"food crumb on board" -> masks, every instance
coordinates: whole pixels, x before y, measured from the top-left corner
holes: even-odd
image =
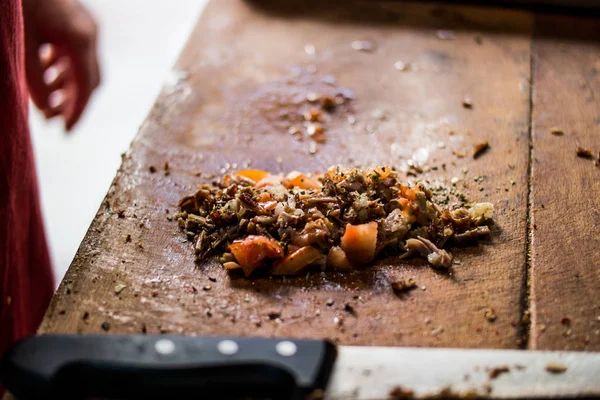
[[[375,50],[375,44],[372,42],[364,40],[356,40],[351,43],[351,45],[352,49],[358,51],[367,52],[371,52]]]
[[[150,166],[149,167],[149,172],[152,173],[156,173],[156,168],[152,165]]]
[[[309,92],[308,94],[307,92],[306,99],[307,101],[313,103],[318,101],[319,100],[319,96],[317,93],[313,92]]]
[[[404,279],[400,279],[393,282],[392,282],[391,286],[393,290],[396,294],[405,293],[413,289],[417,288],[417,286],[418,286],[416,282],[413,278],[410,278],[406,280]]]
[[[576,150],[576,154],[578,157],[591,159],[593,158],[593,154],[591,149],[587,149],[582,147],[583,146],[577,146]]]
[[[437,328],[436,328],[431,331],[431,335],[433,336],[437,336],[444,332],[444,328],[441,326]]]
[[[107,331],[111,330],[110,329],[110,324],[108,322],[104,321],[101,325],[102,330]]]
[[[550,129],[550,133],[553,135],[558,136],[563,136],[564,134],[564,130],[558,127],[554,127]]]
[[[322,135],[324,132],[324,128],[321,124],[317,123],[312,123],[307,125],[306,129],[306,133],[310,136],[315,136]]]
[[[467,96],[468,97],[464,97],[462,101],[462,106],[467,109],[471,109],[473,108],[473,104],[471,99]]]
[[[437,37],[441,40],[453,40],[455,39],[455,35],[454,31],[450,30],[438,30],[436,33]]]
[[[316,49],[314,45],[312,44],[307,44],[304,46],[304,50],[307,55],[311,55],[309,56],[315,55],[316,51]]]
[[[126,237],[125,242],[127,243],[131,242],[132,238],[130,234],[129,233]]]
[[[509,373],[511,369],[507,366],[499,366],[501,367],[496,367],[492,368],[488,371],[488,375],[490,379],[495,379],[499,376],[504,373]]]
[[[496,321],[497,317],[497,315],[494,309],[492,308],[487,308],[486,310],[485,308],[484,315],[485,318],[488,322],[492,322]]]
[[[121,293],[127,286],[124,284],[117,284],[114,289],[115,294],[117,295]]]
[[[322,121],[322,117],[320,111],[317,109],[312,109],[307,111],[302,114],[305,121],[315,122],[320,121]]]
[[[476,144],[474,147],[473,156],[474,159],[476,159],[486,152],[490,147],[489,143],[490,142],[487,141]]]
[[[335,108],[336,104],[335,99],[330,96],[325,95],[321,97],[321,106],[324,110],[329,111],[330,111]]]
[[[394,68],[399,71],[408,71],[410,68],[410,64],[402,61],[396,61],[394,65]]]
[[[546,364],[545,369],[547,371],[554,374],[560,374],[566,372],[568,368],[564,365],[559,363],[553,362],[549,362],[551,363]]]
[[[391,400],[410,399],[414,398],[415,395],[413,390],[406,388],[403,387],[398,385],[391,389],[389,393],[389,397]]]

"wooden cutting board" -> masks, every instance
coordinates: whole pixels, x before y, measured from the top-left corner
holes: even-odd
[[[526,12],[394,2],[260,1],[222,0],[210,2],[157,101],[140,130],[50,306],[39,332],[175,333],[207,335],[326,337],[343,344],[378,345],[599,350],[600,320],[600,167],[575,155],[576,142],[600,152],[600,46],[596,40],[600,22],[587,18],[537,16]],[[333,164],[402,166],[413,157],[426,167],[425,173],[407,179],[450,183],[452,178],[472,200],[493,202],[497,212],[490,242],[452,250],[458,262],[448,274],[434,271],[421,260],[382,259],[373,266],[351,274],[319,273],[284,279],[230,277],[214,260],[196,266],[192,247],[171,219],[180,197],[236,168],[249,166],[274,172],[323,170]],[[303,121],[301,113],[312,107],[305,98],[312,92],[350,98],[333,112],[325,124],[327,141],[312,155],[310,141],[296,141],[287,130]],[[390,281],[414,277],[420,288],[400,297],[391,292]],[[492,148],[477,160],[472,158],[473,145],[488,140]],[[562,137],[549,132],[554,125],[565,131]],[[472,109],[461,104],[468,96]]]

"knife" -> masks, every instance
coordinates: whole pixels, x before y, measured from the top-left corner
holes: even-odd
[[[19,399],[50,398],[84,398],[95,397],[128,399],[167,398],[205,398],[350,399],[428,398],[437,397],[554,398],[600,397],[600,353],[446,349],[383,347],[336,346],[327,341],[312,340],[218,337],[84,335],[42,335],[23,340],[6,352],[0,364],[0,382]]]

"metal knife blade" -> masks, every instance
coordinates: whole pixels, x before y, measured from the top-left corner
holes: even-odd
[[[0,380],[14,393],[23,398],[32,398],[36,394],[58,393],[63,397],[99,396],[125,398],[157,397],[177,393],[178,398],[206,396],[239,397],[303,398],[324,392],[326,399],[386,399],[407,396],[417,398],[482,396],[501,399],[524,398],[548,399],[553,398],[600,397],[600,353],[407,348],[338,346],[335,364],[335,347],[326,341],[307,341],[291,339],[238,338],[164,336],[126,336],[49,335],[29,338],[8,351],[0,365]]]
[[[600,353],[503,350],[453,349],[379,347],[362,347],[340,346],[338,350],[338,358],[326,392],[328,399],[387,399],[410,394],[415,398],[462,398],[485,397],[504,399],[526,398],[535,399],[600,397]]]

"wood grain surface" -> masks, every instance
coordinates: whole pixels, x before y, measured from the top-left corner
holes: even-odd
[[[366,2],[249,1],[212,1],[192,35],[169,82],[140,131],[50,307],[40,332],[103,332],[102,324],[107,321],[111,333],[163,332],[208,335],[223,334],[304,337],[326,337],[345,344],[513,348],[519,345],[525,272],[530,50],[531,16],[517,12]],[[293,170],[318,171],[333,165],[401,165],[412,157],[435,169],[419,178],[445,182],[456,176],[466,183],[464,191],[471,199],[494,202],[497,211],[493,237],[489,244],[453,250],[459,262],[448,275],[437,273],[420,260],[382,260],[375,266],[350,274],[314,274],[291,279],[245,278],[227,275],[215,260],[196,267],[191,245],[168,217],[176,211],[177,200],[230,165],[245,165],[276,172]],[[307,93],[340,94],[353,98],[333,112],[326,126],[327,141],[314,156],[309,153],[309,143],[296,141],[287,133],[289,126],[302,122],[301,112],[311,107],[305,100]],[[421,288],[401,298],[394,295],[389,283],[399,277],[414,277]],[[474,144],[488,140],[492,149],[475,161],[471,156]],[[375,46],[371,52],[353,50],[352,41],[369,41]],[[399,71],[394,67],[397,60],[412,64],[409,71]],[[452,40],[441,40],[438,29],[452,30]],[[491,307],[498,319],[490,323],[483,314]],[[466,95],[474,102],[472,110],[461,104]],[[316,47],[313,56],[304,51],[308,43]],[[163,173],[164,162],[169,162],[169,176]],[[127,285],[120,293],[114,293],[117,285]],[[475,176],[484,176],[482,183],[474,183]],[[344,311],[346,302],[355,312]],[[468,154],[462,159],[453,152]]]
[[[573,50],[565,50],[572,59],[558,67],[552,38],[534,47],[536,62],[535,92],[534,111],[536,145],[530,153],[532,35],[534,16],[529,13],[494,9],[362,1],[337,2],[212,0],[192,35],[172,75],[135,140],[48,311],[40,332],[181,333],[192,335],[227,335],[330,338],[341,344],[502,348],[580,348],[549,330],[528,340],[527,311],[540,310],[540,317],[532,316],[533,327],[547,320],[548,327],[559,314],[586,315],[586,334],[592,313],[585,300],[597,298],[598,269],[585,266],[593,263],[599,228],[589,229],[588,239],[569,239],[582,225],[573,226],[556,237],[558,216],[567,219],[568,199],[575,197],[589,210],[575,215],[591,219],[598,217],[597,173],[592,162],[565,156],[573,146],[553,146],[556,141],[582,140],[582,145],[599,146],[591,129],[598,116],[596,108],[575,96],[570,82],[584,76],[593,99],[597,58],[584,53],[595,45],[573,43]],[[411,159],[418,160],[428,171],[416,179],[447,185],[457,176],[459,188],[473,200],[494,202],[496,210],[492,239],[478,246],[451,250],[459,261],[448,275],[437,273],[420,260],[379,260],[376,265],[351,274],[319,273],[290,279],[246,278],[226,274],[215,260],[195,266],[192,246],[168,217],[175,213],[178,199],[200,185],[244,165],[276,172],[293,170],[320,171],[334,164],[366,166],[384,164],[401,168]],[[295,141],[287,129],[302,123],[301,113],[311,107],[305,98],[309,92],[349,97],[325,121],[327,142],[311,155],[308,141]],[[551,180],[577,163],[577,179],[562,181],[564,193],[577,192],[558,201]],[[534,217],[539,230],[528,231],[528,195],[535,209],[544,202],[549,217],[544,225]],[[414,277],[421,288],[399,298],[390,289],[391,280]],[[563,137],[551,137],[546,133],[550,122],[575,126]],[[492,148],[476,160],[471,157],[474,144],[485,141]],[[563,240],[570,240],[573,257],[559,262]],[[373,46],[369,51],[353,50],[352,41],[366,41]],[[493,323],[484,317],[489,308],[498,316]],[[543,298],[551,292],[562,310]],[[410,65],[405,72],[394,67],[397,60]],[[461,104],[466,96],[473,102],[470,110]],[[540,180],[530,194],[528,180]],[[527,248],[532,247],[535,255],[528,264]],[[581,193],[584,184],[597,192]],[[527,277],[533,283],[528,301]],[[572,335],[583,339],[584,329]],[[530,156],[537,160],[530,172]]]
[[[532,206],[533,241],[532,252],[532,335],[529,347],[543,349],[600,350],[600,167],[595,165],[594,160],[576,157],[576,145],[591,149],[596,159],[600,156],[600,98],[600,93],[600,20],[547,16],[537,18],[534,45],[533,152]],[[561,129],[565,134],[557,137],[549,131]]]

